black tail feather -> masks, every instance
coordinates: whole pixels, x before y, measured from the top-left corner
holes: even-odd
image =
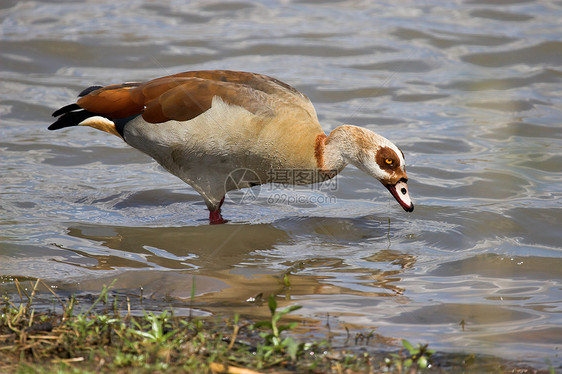
[[[64,114],[71,113],[69,112],[81,111],[82,109],[78,104],[74,103],[65,106],[55,111],[52,115],[54,117],[58,117]],[[81,97],[85,96],[94,91],[100,88],[103,88],[103,86],[91,86],[81,91],[78,96]],[[62,127],[66,127],[68,126],[64,126]]]
[[[103,88],[103,86],[91,86],[85,89],[81,92],[80,92],[78,96],[81,97],[85,96],[94,91],[98,89]]]
[[[52,115],[54,117],[59,117],[55,122],[48,127],[49,130],[57,130],[63,128],[69,127],[76,126],[80,123],[86,119],[97,115],[96,113],[90,112],[81,108],[78,104],[74,103],[65,106],[55,111]],[[103,88],[103,86],[90,86],[79,93],[79,97],[85,96],[98,89]]]
[[[75,103],[73,103],[65,106],[55,111],[52,115],[53,117],[57,117],[63,114],[74,111],[81,110],[82,108]]]
[[[97,114],[84,110],[74,110],[77,109],[81,109],[75,104],[70,104],[60,109],[53,114],[54,116],[58,116],[62,114],[56,121],[47,128],[50,130],[55,130],[67,127],[77,126],[81,122],[88,118],[96,115]]]

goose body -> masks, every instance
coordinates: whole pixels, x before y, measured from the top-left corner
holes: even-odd
[[[76,103],[65,106],[52,114],[59,118],[50,126],[50,130],[79,125],[92,127],[118,136],[131,146],[149,155],[167,170],[189,184],[203,197],[210,212],[210,223],[223,223],[221,208],[226,193],[232,190],[270,182],[288,183],[287,175],[299,172],[299,178],[288,178],[295,184],[315,183],[332,178],[350,163],[382,182],[405,210],[411,212],[413,207],[407,188],[403,154],[393,143],[369,130],[360,127],[345,125],[336,128],[327,137],[318,121],[314,107],[306,96],[287,84],[268,76],[252,73],[220,70],[187,72],[164,77],[141,83],[126,83],[102,87],[94,86],[83,91]]]

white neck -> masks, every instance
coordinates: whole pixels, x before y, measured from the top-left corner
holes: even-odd
[[[324,164],[327,169],[341,171],[346,165],[350,163],[358,167],[367,156],[368,146],[373,145],[373,135],[377,135],[370,131],[356,126],[347,125],[343,125],[334,129],[325,140],[324,155]]]
[[[404,170],[404,160],[400,150],[391,142],[385,138],[365,128],[349,125],[343,125],[334,129],[324,141],[323,162],[324,169],[340,171],[349,163],[370,175],[380,180],[387,178],[388,174],[377,165],[375,161],[375,156],[378,150],[384,147],[392,149],[397,155],[402,171]]]

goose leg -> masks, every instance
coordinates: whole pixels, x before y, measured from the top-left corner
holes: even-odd
[[[214,210],[210,210],[209,217],[209,224],[223,224],[229,221],[227,220],[226,220],[222,217],[221,212],[221,207],[224,202],[225,197],[223,197],[220,202],[218,207]]]

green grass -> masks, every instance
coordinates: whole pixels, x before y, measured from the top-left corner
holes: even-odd
[[[286,316],[301,307],[293,305],[279,311],[276,299],[272,294],[267,301],[270,315],[268,319],[255,322],[243,319],[236,315],[224,319],[216,318],[177,317],[171,308],[158,313],[145,312],[140,316],[132,316],[129,297],[109,299],[109,287],[104,287],[98,297],[93,300],[82,300],[72,297],[64,301],[49,287],[39,280],[33,281],[30,293],[15,279],[20,302],[6,295],[2,297],[0,309],[0,373],[17,373],[130,373],[253,373],[257,372],[334,373],[383,373],[449,372],[443,368],[438,368],[434,361],[435,353],[425,345],[414,345],[404,340],[401,348],[386,352],[359,353],[344,349],[335,349],[326,341],[298,341],[292,333],[298,326],[298,322],[285,322]],[[522,368],[512,371],[508,367],[493,363],[488,366],[478,365],[474,356],[456,356],[454,361],[461,372],[479,372],[484,367],[500,373],[527,373]],[[60,312],[37,311],[34,302],[39,286],[47,287]],[[448,369],[453,368],[450,358]]]

